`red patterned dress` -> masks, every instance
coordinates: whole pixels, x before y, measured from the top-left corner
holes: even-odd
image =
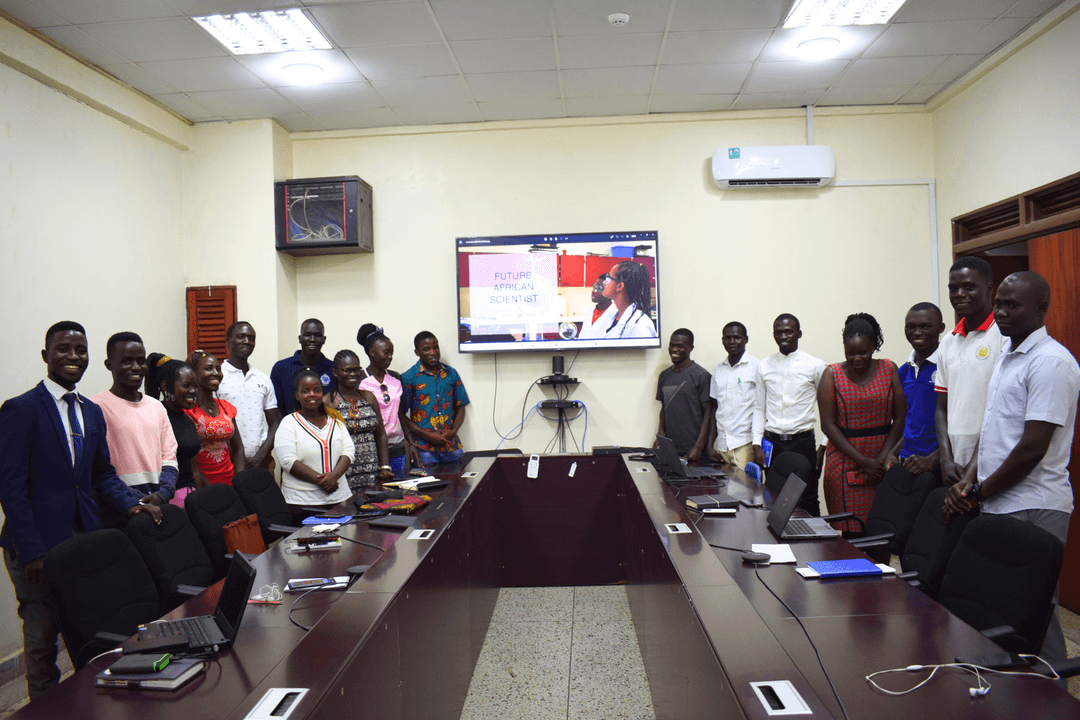
[[[859,386],[852,382],[839,364],[832,365],[835,388],[836,423],[852,445],[864,456],[874,458],[880,453],[890,429],[893,402],[891,378],[896,368],[890,360],[880,359],[877,364],[877,372],[867,385]],[[827,447],[824,478],[824,493],[829,514],[850,511],[865,522],[876,492],[876,486],[867,486],[862,468],[853,460],[845,455],[830,442]],[[857,523],[848,521],[834,524],[840,530],[856,531],[860,529]]]

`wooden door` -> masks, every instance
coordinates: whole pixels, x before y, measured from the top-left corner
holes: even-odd
[[[1050,283],[1052,298],[1045,324],[1050,335],[1065,346],[1075,357],[1080,358],[1080,229],[1074,229],[1034,239],[1029,244],[1029,268],[1042,275]],[[1080,612],[1080,513],[1073,512],[1061,578],[1060,603],[1074,612]],[[1073,488],[1074,502],[1080,504],[1080,434],[1074,433],[1069,473]]]
[[[223,361],[228,358],[228,350],[225,338],[226,329],[237,320],[236,286],[205,286],[188,288],[186,295],[188,322],[187,345],[189,354],[196,349],[201,349]]]

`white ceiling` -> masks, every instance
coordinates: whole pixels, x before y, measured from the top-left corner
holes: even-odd
[[[909,0],[889,25],[827,29],[843,46],[838,59],[815,63],[798,62],[794,54],[797,43],[822,32],[780,28],[792,0],[306,0],[0,0],[0,9],[194,122],[273,117],[292,132],[501,120],[840,105],[923,104],[1062,0]],[[334,45],[333,51],[233,57],[189,18],[196,15],[293,7],[301,5]],[[311,62],[324,67],[329,82],[318,86],[290,86],[281,78],[281,67],[294,62]],[[630,23],[619,29],[606,19],[616,11],[630,14]]]

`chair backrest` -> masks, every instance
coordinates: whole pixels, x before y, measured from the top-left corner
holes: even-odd
[[[108,632],[126,636],[134,635],[138,625],[158,618],[162,612],[158,592],[144,562],[126,535],[117,529],[102,529],[70,538],[49,550],[44,559],[44,569],[55,600],[57,616],[69,654],[76,669],[82,668],[91,658],[109,647],[94,642],[94,635],[99,632]]]
[[[273,524],[288,525],[292,524],[292,514],[282,493],[271,472],[263,468],[251,468],[238,473],[234,477],[232,485],[248,513],[257,515],[259,524],[264,541],[269,545],[279,535],[269,532],[268,527]]]
[[[775,494],[780,494],[789,476],[793,473],[809,485],[813,471],[813,467],[807,458],[797,453],[791,452],[784,452],[777,455],[767,469],[765,483],[766,488]]]
[[[890,544],[892,551],[900,555],[910,534],[916,518],[926,499],[933,490],[941,485],[936,475],[931,471],[915,476],[899,463],[895,463],[888,470],[878,487],[865,524],[866,535],[893,533],[894,537]]]
[[[1006,650],[1019,653],[1039,653],[1054,606],[1052,600],[1061,569],[1064,546],[1053,534],[1031,523],[1007,516],[984,514],[968,523],[949,561],[939,595],[939,603],[979,631],[1008,624],[1019,636],[1000,643]]]
[[[976,517],[976,513],[953,517],[947,525],[943,520],[942,511],[948,488],[938,487],[929,494],[917,516],[900,557],[902,569],[906,571],[917,571],[923,591],[936,598],[950,557],[964,529]]]
[[[205,548],[214,568],[214,580],[224,577],[228,569],[229,563],[223,530],[224,526],[242,518],[249,514],[234,490],[230,485],[214,484],[189,493],[185,499],[185,509],[189,518]]]
[[[160,507],[162,515],[162,525],[157,525],[146,513],[140,513],[130,520],[126,529],[128,536],[145,563],[162,599],[163,611],[168,612],[183,603],[187,598],[176,591],[179,585],[208,586],[213,578],[213,565],[195,529],[182,509],[177,506],[167,504]]]

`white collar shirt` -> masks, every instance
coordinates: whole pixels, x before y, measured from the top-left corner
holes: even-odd
[[[907,364],[913,368],[917,373],[920,368],[916,361],[916,355],[914,349],[909,355],[907,362]],[[924,363],[930,363],[936,365],[938,361],[938,349],[935,349],[933,353],[924,360]]]
[[[824,362],[799,349],[787,355],[778,353],[761,360],[757,380],[754,427],[754,444],[760,445],[765,431],[783,435],[790,435],[814,430],[817,422],[816,401],[817,389],[826,366]]]
[[[246,374],[227,360],[221,363],[223,377],[217,392],[217,397],[232,404],[238,411],[235,419],[244,448],[245,456],[249,459],[255,455],[267,438],[269,427],[266,418],[266,410],[277,408],[277,401],[272,382],[268,375],[250,366]]]
[[[69,419],[69,406],[64,397],[68,392],[74,392],[78,401],[75,405],[75,411],[80,427],[85,435],[85,421],[82,409],[83,397],[75,390],[69,391],[51,379],[47,377],[44,380],[44,387],[54,399],[65,433],[69,450],[69,456],[74,467],[75,459],[71,425]]]
[[[725,452],[752,443],[755,435],[753,425],[758,371],[760,362],[757,358],[745,352],[734,366],[726,359],[719,363],[713,371],[709,394],[717,403],[715,416],[716,430],[715,450]]]

